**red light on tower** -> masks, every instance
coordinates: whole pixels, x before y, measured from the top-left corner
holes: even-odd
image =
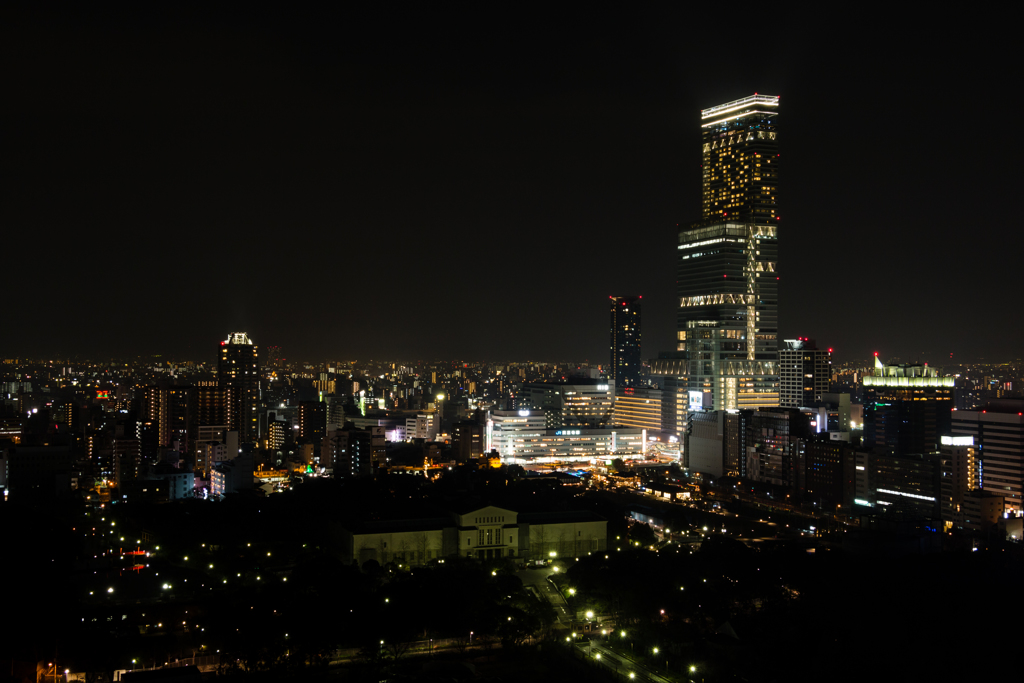
[[[832,353],[834,349],[830,348],[828,350],[829,353]]]

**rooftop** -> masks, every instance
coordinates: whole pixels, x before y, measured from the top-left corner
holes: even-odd
[[[700,118],[705,119],[718,116],[737,111],[741,109],[762,106],[778,106],[779,102],[779,96],[774,96],[760,95],[755,93],[754,95],[706,109],[702,110]]]

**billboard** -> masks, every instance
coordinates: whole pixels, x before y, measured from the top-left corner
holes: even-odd
[[[703,392],[699,391],[688,391],[688,411],[696,411],[703,410]]]

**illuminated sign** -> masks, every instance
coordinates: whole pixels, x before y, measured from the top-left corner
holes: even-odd
[[[703,392],[699,391],[688,391],[689,409],[691,411],[703,410]]]
[[[109,390],[97,390],[97,394],[96,399],[110,399],[110,394]]]
[[[580,430],[556,430],[555,435],[558,436],[567,436],[580,435]]]
[[[941,436],[941,445],[964,446],[974,446],[974,436]]]

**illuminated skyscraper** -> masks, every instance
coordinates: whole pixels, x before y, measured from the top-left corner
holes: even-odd
[[[778,219],[777,197],[778,187],[779,155],[777,138],[779,97],[755,95],[702,111],[702,190],[703,218],[707,221],[725,219],[773,226]]]
[[[237,394],[233,397],[236,402],[235,410],[231,411],[231,429],[238,431],[241,442],[248,443],[255,441],[258,435],[258,418],[257,413],[260,397],[260,378],[257,348],[248,337],[246,333],[231,333],[227,340],[221,342],[218,366],[218,383],[223,387],[237,389]]]
[[[641,296],[610,296],[610,381],[616,389],[633,388],[640,386],[642,361],[641,352]]]
[[[679,298],[676,353],[665,354],[653,364],[652,373],[664,376],[663,424],[667,431],[679,433],[687,411],[755,408],[779,406],[778,333],[777,329],[778,145],[777,133],[779,97],[756,95],[701,111],[703,220],[679,230],[677,248],[677,294]]]

